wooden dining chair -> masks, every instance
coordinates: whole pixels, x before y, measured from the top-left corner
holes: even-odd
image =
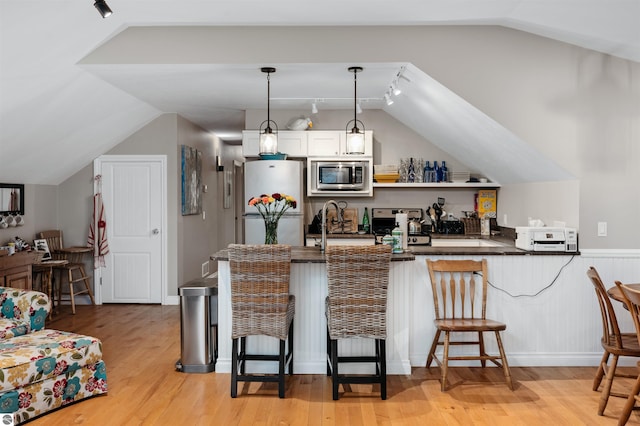
[[[434,323],[436,331],[426,362],[428,369],[434,360],[441,368],[441,391],[446,391],[449,362],[454,361],[480,360],[482,368],[486,366],[486,361],[490,361],[503,370],[508,387],[513,391],[513,384],[500,333],[506,329],[507,324],[486,318],[488,271],[486,258],[480,261],[466,260],[442,260],[434,261],[426,259],[432,289],[435,317]],[[486,353],[483,332],[492,332],[496,339],[499,355],[490,355]],[[468,354],[453,356],[450,353],[451,346],[462,346],[465,345],[479,346],[479,355]],[[477,340],[451,340],[453,333],[473,333],[477,335]],[[436,354],[437,346],[443,346],[442,361]],[[444,341],[439,340],[444,332]]]
[[[61,230],[47,230],[39,233],[39,237],[46,240],[50,251],[54,259],[66,260],[69,262],[63,265],[54,266],[54,269],[65,272],[67,281],[72,309],[72,313],[76,314],[75,301],[75,296],[83,294],[87,294],[90,298],[92,304],[95,305],[95,300],[91,288],[91,280],[85,271],[83,259],[84,255],[93,251],[90,247],[79,246],[73,247],[65,247],[63,241],[63,234]],[[58,282],[58,306],[60,306],[62,293],[62,282]],[[76,283],[82,283],[85,288],[76,289]]]
[[[615,377],[635,378],[635,375],[622,374],[617,371],[617,366],[620,356],[640,357],[640,346],[637,339],[636,333],[621,333],[616,314],[612,304],[612,300],[607,293],[606,289],[596,269],[592,266],[588,269],[587,274],[594,287],[600,309],[602,324],[602,330],[601,345],[604,350],[593,384],[593,390],[597,391],[604,377],[598,411],[598,415],[603,415],[610,396],[622,397],[626,398],[628,394],[611,391]]]
[[[631,314],[636,331],[636,344],[640,345],[640,292],[623,284],[619,281],[615,281],[616,286],[618,287],[623,295],[626,304]],[[627,401],[619,418],[618,423],[619,426],[625,425],[629,419],[631,413],[635,406],[636,402],[640,402],[640,374],[636,379],[636,380],[627,398]],[[640,371],[640,362],[638,362],[637,366]]]

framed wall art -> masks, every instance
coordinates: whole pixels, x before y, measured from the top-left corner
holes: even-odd
[[[202,193],[201,174],[202,166],[201,153],[194,148],[182,144],[181,149],[181,160],[182,206],[182,215],[189,215],[200,214],[202,210]]]

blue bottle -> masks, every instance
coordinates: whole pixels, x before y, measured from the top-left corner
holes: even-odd
[[[442,182],[448,182],[449,180],[448,168],[446,166],[446,162],[444,161],[442,161]]]
[[[433,170],[430,166],[430,162],[426,161],[423,172],[423,182],[427,183],[429,182],[433,182],[433,178],[432,173],[433,175]]]
[[[442,168],[439,166],[437,161],[434,161],[435,183],[436,182],[442,182]]]

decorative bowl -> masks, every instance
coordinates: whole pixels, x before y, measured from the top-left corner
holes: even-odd
[[[264,160],[286,160],[287,156],[287,154],[278,152],[279,153],[271,154],[259,154],[261,159]]]

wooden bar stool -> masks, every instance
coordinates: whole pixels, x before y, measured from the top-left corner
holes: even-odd
[[[328,295],[325,302],[327,322],[327,374],[332,376],[332,390],[333,400],[339,400],[339,384],[380,384],[380,393],[382,401],[387,399],[386,362],[386,323],[387,301],[391,252],[391,247],[387,245],[373,246],[328,246],[326,253],[328,288]],[[367,338],[375,340],[375,354],[370,356],[338,356],[338,340],[350,338]],[[367,375],[353,375],[339,374],[339,363],[371,362],[375,364],[375,374]]]
[[[50,250],[54,259],[67,260],[67,264],[54,266],[54,269],[66,272],[67,281],[72,309],[72,313],[76,314],[75,301],[75,296],[87,293],[90,298],[92,305],[96,305],[91,288],[91,282],[85,271],[83,260],[84,255],[92,252],[91,247],[74,246],[76,247],[64,247],[63,240],[62,231],[58,230],[43,231],[39,233],[40,239],[46,239]],[[58,284],[58,305],[61,305],[62,287],[62,278]],[[75,283],[82,283],[84,288],[76,289]]]
[[[288,375],[293,374],[293,324],[295,309],[295,297],[289,294],[289,288],[291,257],[291,247],[287,245],[248,245],[230,244],[229,252],[232,316],[232,354],[231,377],[231,398],[237,397],[237,382],[278,382],[278,394],[280,398],[285,398],[285,369],[288,364]],[[279,355],[247,354],[246,337],[258,335],[273,337],[279,340]],[[278,374],[245,374],[246,361],[278,361]],[[240,352],[238,352],[238,342],[240,342]],[[288,353],[284,352],[288,345]]]

